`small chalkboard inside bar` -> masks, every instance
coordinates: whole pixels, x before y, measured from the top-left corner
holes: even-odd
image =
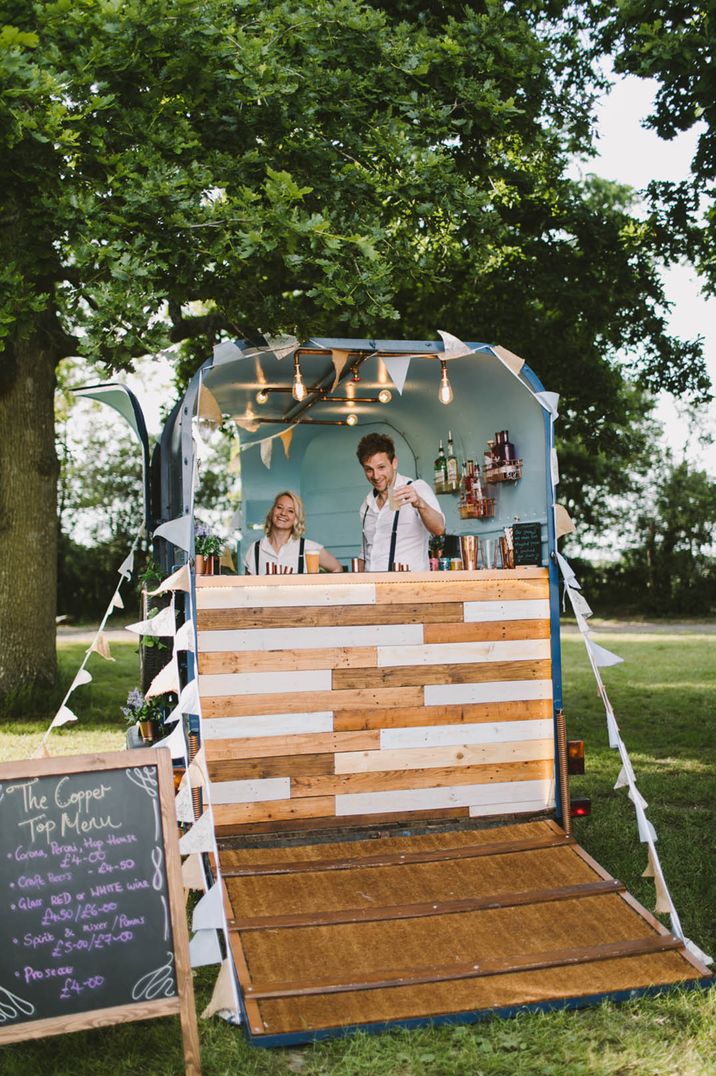
[[[516,523],[512,526],[514,549],[514,560],[515,566],[524,566],[533,565],[542,566],[542,550],[541,525],[538,521],[529,523]]]
[[[199,1072],[199,1056],[176,825],[171,757],[165,749],[144,751],[140,762],[128,753],[35,759],[0,766],[0,905],[4,941],[0,949],[0,1043],[158,1016],[180,1014],[188,1072]]]

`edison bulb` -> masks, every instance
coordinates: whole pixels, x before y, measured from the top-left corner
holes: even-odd
[[[265,404],[268,400],[269,396],[268,392],[264,389],[260,389],[256,395],[256,402],[261,405]]]
[[[346,424],[352,427],[356,425],[358,420],[355,413],[349,413],[346,419]]]
[[[389,403],[392,399],[392,392],[388,389],[384,388],[379,391],[378,396],[378,400],[383,404]]]
[[[303,382],[301,374],[297,373],[293,383],[292,391],[292,395],[295,400],[299,402],[305,398],[306,394],[306,388]]]
[[[438,397],[440,402],[445,405],[450,404],[453,400],[453,391],[448,377],[446,360],[441,359],[441,376]]]

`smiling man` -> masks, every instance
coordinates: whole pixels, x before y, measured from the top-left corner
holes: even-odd
[[[439,535],[445,532],[445,519],[433,490],[426,482],[420,479],[411,480],[398,472],[398,460],[392,439],[385,434],[371,433],[362,438],[357,449],[357,455],[372,489],[361,506],[360,513],[363,536],[363,555],[367,571],[393,571],[396,563],[405,565],[412,571],[427,571],[429,567],[428,543],[431,535]]]

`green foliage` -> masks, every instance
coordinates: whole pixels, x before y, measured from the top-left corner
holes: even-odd
[[[654,223],[659,232],[664,252],[673,257],[682,254],[695,259],[711,294],[716,290],[716,260],[713,247],[713,229],[716,222],[716,113],[713,71],[716,24],[713,3],[701,1],[686,5],[675,0],[622,0],[617,4],[591,5],[587,14],[596,22],[598,46],[612,57],[616,72],[656,80],[658,86],[651,111],[644,123],[667,141],[681,133],[696,128],[698,135],[696,152],[692,161],[690,183],[653,182],[649,187]]]

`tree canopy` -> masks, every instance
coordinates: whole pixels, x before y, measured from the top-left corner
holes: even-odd
[[[627,469],[616,466],[635,448],[628,430],[649,411],[644,390],[658,385],[698,395],[707,391],[699,343],[671,338],[656,259],[665,247],[655,223],[636,220],[628,190],[594,180],[583,185],[567,177],[569,153],[589,150],[595,80],[578,10],[565,3],[507,5],[491,0],[472,5],[306,0],[80,0],[2,0],[0,71],[0,177],[5,201],[0,250],[4,297],[0,305],[0,418],[8,431],[23,423],[14,467],[26,475],[22,490],[0,466],[10,537],[37,532],[45,564],[53,559],[56,462],[52,441],[51,392],[55,366],[66,355],[81,354],[117,369],[171,341],[186,343],[185,374],[221,336],[286,331],[302,335],[434,335],[436,327],[507,345],[522,354],[563,398],[563,437],[585,469],[576,479],[587,511]],[[6,658],[15,667],[29,645],[19,622]],[[38,580],[23,581],[30,604],[43,601]],[[0,575],[0,602],[4,607],[15,579]],[[48,670],[51,611],[47,606],[43,667]]]

